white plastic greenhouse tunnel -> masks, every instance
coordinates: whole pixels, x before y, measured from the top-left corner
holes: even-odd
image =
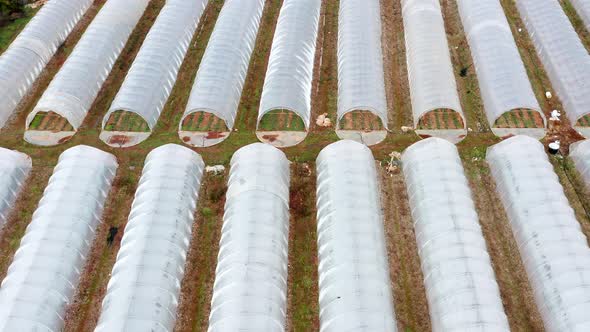
[[[338,31],[338,98],[336,132],[341,139],[348,139],[360,142],[367,145],[373,145],[382,141],[386,138],[388,130],[388,114],[385,91],[383,59],[381,39],[382,33],[380,5],[380,0],[341,0],[339,6]],[[370,128],[366,127],[363,120],[354,121],[354,113],[371,123]]]
[[[254,48],[265,0],[226,0],[220,13],[199,67],[186,108],[179,125],[179,137],[186,144],[197,147],[208,147],[219,143],[227,138],[233,129],[243,88],[248,71],[250,60]]]
[[[456,147],[448,141],[438,138],[428,138],[409,147],[402,155],[403,169],[414,223],[414,227],[430,311],[432,331],[511,331],[505,314],[499,289],[483,235],[469,185]]]
[[[547,332],[570,331],[590,331],[590,250],[587,239],[582,232],[581,227],[566,197],[562,187],[542,144],[529,136],[515,136],[488,148],[486,159],[490,166],[492,175],[495,180],[498,192],[505,209],[533,291],[533,295]]]
[[[124,47],[129,36],[139,20],[147,6],[149,0],[108,0],[86,30],[81,38],[32,111],[27,117],[24,138],[29,143],[42,146],[51,146],[63,143],[73,136],[81,125],[120,53]]]
[[[321,332],[342,331],[397,331],[391,290],[380,194],[375,161],[369,148],[357,142],[349,140],[342,140],[328,146],[321,151],[317,159],[317,200],[320,326]]]
[[[268,144],[254,143],[238,150],[231,159],[230,170],[218,259],[209,320],[209,331],[253,331],[284,331],[286,327],[288,257],[290,164],[284,153]]]
[[[173,331],[176,320],[176,312],[180,297],[180,287],[183,276],[202,176],[205,165],[200,155],[185,147],[169,144],[155,149],[148,154],[126,227],[116,262],[113,268],[96,331]]]
[[[110,146],[117,147],[128,147],[136,145],[148,138],[156,125],[176,81],[177,76],[208,0],[168,0],[160,12],[153,26],[148,34],[123,83],[102,122],[101,140]]]
[[[0,228],[1,230],[9,218],[9,214],[14,210],[14,204],[23,187],[32,167],[32,159],[27,155],[20,152],[6,149],[0,147]]]
[[[88,146],[79,145],[69,149],[62,153],[30,223],[27,228],[0,288],[0,331],[61,331],[64,326],[64,318],[67,306],[72,301],[98,226],[101,221],[102,211],[118,166],[116,159],[113,155]]]
[[[559,1],[551,0],[518,0],[516,4],[522,18],[534,45],[537,53],[542,62],[554,89],[557,93],[563,104],[567,116],[574,127],[580,134],[586,137],[590,137],[590,57],[569,19],[562,9]]]
[[[305,139],[309,130],[311,114],[311,99],[317,36],[320,18],[321,0],[285,0],[282,5],[274,37],[261,98],[257,122],[257,136],[260,141],[279,147],[287,147],[297,145]]]
[[[516,135],[526,135],[539,139],[543,138],[546,133],[547,120],[534,94],[531,84],[508,22],[499,0],[457,0],[459,12],[474,62],[474,66],[477,76],[486,116],[492,131],[497,137],[506,137]]]
[[[584,140],[570,145],[570,157],[573,161],[587,188],[590,189],[590,140]]]
[[[587,30],[590,30],[590,1],[586,0],[568,0],[575,9],[577,13],[584,23],[585,26]]]
[[[4,126],[16,109],[23,97],[29,92],[31,87],[59,47],[65,40],[92,3],[92,0],[51,0],[43,6],[8,48],[0,57],[0,101],[0,129]]]
[[[439,0],[402,0],[402,7],[409,82],[414,125],[417,134],[422,137],[438,137],[446,139],[453,143],[457,143],[466,137],[467,133],[466,121],[461,106],[454,74]]]

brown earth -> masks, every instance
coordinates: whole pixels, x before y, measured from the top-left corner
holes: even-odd
[[[315,165],[304,163],[292,164],[291,171],[290,206],[289,257],[287,306],[287,331],[319,331],[318,274],[317,238],[316,207],[315,203],[316,181]]]
[[[318,38],[316,44],[316,49],[313,80],[312,85],[312,107],[310,128],[312,132],[332,132],[333,128],[319,126],[315,123],[315,119],[321,114],[327,113],[333,124],[336,120],[338,82],[337,61],[338,16],[339,2],[332,0],[323,0],[322,5],[318,31]]]
[[[389,128],[399,130],[402,126],[413,127],[413,122],[409,88],[403,21],[401,9],[401,2],[398,0],[381,0],[382,38],[382,46],[383,50],[385,82],[388,111]]]

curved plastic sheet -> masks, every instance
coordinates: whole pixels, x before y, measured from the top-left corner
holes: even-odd
[[[258,118],[258,123],[266,113],[278,109],[285,109],[293,112],[303,119],[305,126],[309,131],[311,112],[311,98],[317,35],[320,16],[321,0],[285,0],[281,9],[274,37],[267,71],[262,93]]]
[[[230,131],[233,127],[249,65],[251,55],[253,51],[264,6],[265,0],[227,0],[224,4],[197,73],[196,77],[183,118],[193,113],[202,111],[211,113],[223,120],[227,127]]]
[[[43,6],[5,52],[0,57],[0,112],[0,128],[2,128],[13,113],[21,100],[28,92],[35,81],[58,48],[62,44],[92,3],[92,0],[51,0]]]
[[[95,235],[95,231],[100,223],[103,208],[118,166],[116,159],[113,155],[88,146],[80,145],[69,149],[62,153],[36,210],[4,279],[0,288],[0,331],[59,331],[63,330],[66,307],[73,298]]]
[[[345,114],[354,111],[363,110],[370,111],[380,118],[384,127],[388,126],[386,97],[385,93],[383,60],[381,40],[382,31],[381,27],[380,0],[341,0],[339,10],[338,33],[338,100],[337,117],[339,122]]]
[[[460,114],[463,119],[463,127],[466,126],[457,90],[440,4],[438,0],[402,0],[402,10],[407,58],[411,99],[415,126],[417,126],[422,116],[431,111],[438,109],[448,109],[453,110]]]
[[[371,152],[365,145],[349,140],[342,140],[328,146],[321,151],[316,161],[317,175],[317,200],[319,279],[320,327],[321,332],[342,331],[397,331],[390,283],[379,188],[375,161]]]
[[[547,332],[570,331],[589,331],[590,324],[590,248],[556,174],[540,142],[528,136],[516,136],[488,148],[487,158],[497,189],[508,216],[533,292],[534,297]]]
[[[0,229],[3,227],[14,207],[13,205],[22,189],[32,167],[32,161],[30,157],[23,153],[11,150],[0,148]]]
[[[123,49],[129,36],[145,10],[149,0],[108,0],[86,30],[78,43],[62,67],[53,79],[33,110],[27,117],[26,124],[27,129],[38,112],[55,112],[68,120],[75,130],[79,128],[119,55]]]
[[[485,111],[489,123],[492,128],[498,119],[506,112],[517,109],[528,109],[536,111],[545,119],[544,115],[535,96],[525,68],[504,12],[499,0],[458,0],[458,6],[460,15],[473,58]]]
[[[581,19],[582,19],[587,30],[590,30],[590,1],[586,0],[569,0],[572,5],[576,10]]]
[[[404,175],[414,222],[414,226],[430,311],[431,323],[433,331],[510,331],[509,325],[484,238],[482,234],[468,182],[456,147],[448,141],[437,138],[430,138],[414,144],[405,151],[402,157]]]
[[[96,331],[172,331],[175,325],[177,308],[180,296],[180,287],[183,276],[202,176],[205,165],[200,155],[187,148],[178,145],[168,144],[155,149],[148,154],[122,241],[103,302],[102,311]]]
[[[562,101],[568,118],[574,124],[582,117],[590,112],[590,56],[560,5],[559,1],[553,0],[517,0],[516,4],[538,54],[554,88]]]
[[[289,185],[290,177],[289,162],[281,151],[267,144],[255,143],[242,148],[236,152],[232,158],[221,238],[209,322],[209,331],[284,331],[286,327],[289,214]]]
[[[155,21],[129,71],[125,80],[107,113],[103,119],[103,129],[112,112],[121,110],[135,113],[141,116],[147,123],[150,129],[153,130],[176,81],[178,72],[187,52],[201,16],[209,0],[168,0]]]

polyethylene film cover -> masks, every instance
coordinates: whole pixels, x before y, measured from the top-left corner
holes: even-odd
[[[463,117],[456,84],[440,5],[438,0],[402,0],[402,9],[409,76],[410,91],[415,125],[419,123],[420,119],[428,112],[439,109],[449,109],[459,113]]]
[[[53,79],[33,110],[28,116],[26,122],[27,129],[38,112],[55,112],[68,120],[75,130],[79,128],[119,55],[126,43],[129,36],[142,15],[149,1],[145,0],[108,0],[86,30],[69,57]]]
[[[180,301],[180,287],[184,274],[184,269],[190,241],[198,195],[205,165],[201,157],[190,149],[175,144],[168,144],[153,150],[148,154],[131,209],[120,247],[103,302],[102,310],[96,331],[154,331],[159,330],[172,331],[175,327],[177,306]]]
[[[527,136],[516,136],[488,148],[487,157],[498,192],[506,210],[533,292],[534,297],[546,330],[550,332],[567,331],[587,331],[590,327],[590,270],[590,250],[586,236],[582,233],[580,225],[549,160],[542,144],[538,141]]]
[[[326,332],[337,331],[397,331],[390,282],[379,187],[374,159],[370,150],[362,144],[348,140],[343,140],[329,145],[321,151],[316,161],[317,175],[317,200],[319,280],[320,331]]]
[[[7,274],[0,287],[0,331],[61,331],[64,326],[64,317],[68,306],[74,297],[80,276],[83,270],[101,219],[102,211],[118,166],[115,156],[88,146],[80,145],[69,149],[62,153],[30,223],[21,241]]]
[[[227,0],[224,4],[213,31],[199,67],[183,118],[193,113],[202,111],[211,113],[223,120],[229,129],[233,127],[249,65],[251,55],[253,51],[264,6],[265,0]],[[183,125],[181,121],[179,128]]]
[[[113,112],[120,110],[136,113],[146,121],[151,131],[153,130],[176,81],[177,75],[198,25],[201,16],[209,0],[168,0],[155,21],[128,73],[122,86],[103,120],[103,129]]]
[[[530,109],[538,112],[544,117],[533,90],[504,12],[499,0],[457,0],[460,15],[474,61],[474,65],[484,105],[485,112],[490,125],[494,127],[495,121],[506,112],[517,109]]]
[[[370,111],[380,118],[384,127],[388,126],[387,115],[387,107],[385,93],[382,47],[381,42],[382,32],[381,25],[380,0],[341,0],[339,10],[338,33],[338,104],[337,113],[339,121],[347,113],[354,111]]]
[[[285,109],[294,112],[303,120],[305,127],[309,130],[311,111],[311,98],[317,35],[320,17],[321,0],[285,0],[281,9],[274,37],[266,76],[261,98],[258,122],[268,112],[277,109]]]
[[[553,87],[559,96],[569,119],[572,123],[576,123],[578,119],[590,112],[590,57],[587,51],[562,8],[559,1],[553,0],[517,0],[516,4],[537,52],[550,79]]]
[[[209,320],[209,331],[284,331],[286,327],[288,252],[289,232],[289,183],[290,177],[289,162],[283,152],[267,144],[255,143],[242,148],[236,152],[232,158],[226,198],[224,218]]]
[[[405,151],[402,157],[404,174],[414,222],[414,228],[421,262],[433,331],[471,331],[510,331],[509,324],[504,310],[500,293],[481,229],[469,186],[457,149],[451,142],[437,138],[430,138],[414,144]]]
[[[40,9],[9,47],[0,57],[0,116],[0,128],[2,128],[24,96],[45,67],[58,48],[64,41],[93,2],[92,0],[50,0]]]

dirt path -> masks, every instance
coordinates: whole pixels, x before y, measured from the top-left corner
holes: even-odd
[[[467,127],[472,129],[476,132],[490,132],[490,127],[485,115],[477,78],[469,46],[467,41],[459,14],[456,0],[441,0],[441,4],[448,40],[452,62],[454,67],[454,71],[462,107],[467,123]]]
[[[316,183],[315,164],[292,164],[291,171],[290,206],[291,217],[289,235],[289,253],[287,327],[288,331],[319,331],[318,266],[316,208]]]
[[[235,126],[241,131],[255,131],[259,105],[270,54],[273,39],[279,14],[283,1],[281,0],[267,0],[265,6],[261,20],[255,45],[250,61],[248,72],[243,89],[236,119]]]
[[[384,213],[384,221],[389,259],[391,280],[399,331],[431,331],[430,319],[420,263],[406,188],[404,182],[403,176],[400,172],[391,177],[377,164],[380,171],[381,188]]]
[[[314,67],[314,72],[312,96],[311,131],[316,132],[329,132],[334,130],[332,126],[328,128],[317,126],[315,121],[319,115],[327,113],[333,124],[336,124],[336,119],[338,91],[337,49],[338,27],[338,18],[339,2],[334,0],[323,0],[322,4],[320,20],[318,32],[318,39],[316,43],[316,55]]]
[[[181,332],[196,331],[203,331],[207,329],[218,254],[224,208],[227,176],[205,175],[201,187],[196,215],[196,220],[193,227],[192,238],[186,264],[184,277],[181,286],[181,295],[177,313],[175,331]]]
[[[402,13],[400,0],[381,0],[382,38],[382,46],[383,50],[385,82],[388,111],[389,129],[394,130],[399,130],[402,126],[413,127],[413,121],[410,97],[407,67],[405,42]]]
[[[491,176],[489,168],[483,159],[485,155],[484,153],[464,155],[464,165],[466,174],[468,178],[484,235],[500,289],[502,300],[512,331],[545,331],[535,304],[534,300],[524,267],[503,206],[495,190],[495,184]]]

